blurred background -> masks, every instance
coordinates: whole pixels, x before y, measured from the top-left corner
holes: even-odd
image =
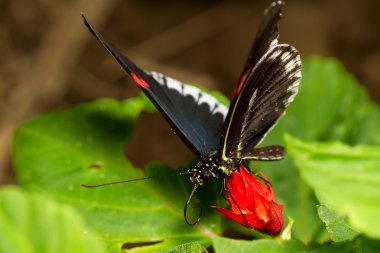
[[[137,95],[139,91],[114,60],[89,33],[83,24],[80,13],[84,13],[90,21],[104,36],[142,68],[161,72],[187,83],[196,83],[229,95],[234,87],[246,58],[264,9],[270,4],[271,0],[232,1],[210,0],[196,1],[102,0],[22,0],[12,1],[0,0],[0,184],[16,183],[12,169],[10,149],[14,129],[23,122],[44,112],[58,110],[78,104],[105,97],[121,99]],[[287,0],[280,28],[280,41],[294,45],[300,52],[303,58],[313,55],[338,57],[349,71],[353,73],[368,90],[373,100],[380,102],[380,0],[321,0],[317,1]],[[193,156],[173,133],[160,115],[143,113],[140,118],[134,135],[125,152],[136,167],[143,167],[146,162],[154,160],[174,166],[185,165]]]

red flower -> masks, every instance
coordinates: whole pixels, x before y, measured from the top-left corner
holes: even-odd
[[[271,185],[262,174],[260,176],[264,179],[264,183],[260,181],[253,175],[242,165],[240,167],[240,172],[237,170],[230,175],[227,179],[226,185],[227,189],[225,195],[232,210],[227,210],[223,208],[214,206],[212,206],[226,218],[234,221],[244,226],[252,229],[256,229],[261,232],[272,235],[276,235],[281,231],[283,224],[282,209],[282,205],[277,204]]]

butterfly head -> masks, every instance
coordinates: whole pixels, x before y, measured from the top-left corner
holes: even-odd
[[[204,181],[206,181],[212,178],[219,178],[224,177],[219,168],[220,166],[220,159],[218,155],[215,155],[210,157],[206,159],[201,160],[194,166],[188,171],[190,175],[190,181],[194,184],[199,185],[203,185]]]

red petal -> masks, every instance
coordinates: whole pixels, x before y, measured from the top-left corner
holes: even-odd
[[[227,179],[226,185],[228,190],[226,194],[226,196],[232,211],[236,213],[240,212],[238,209],[243,210],[247,209],[246,189],[244,181],[240,174],[236,171],[231,174]],[[239,209],[236,205],[237,202],[239,206]],[[230,195],[231,193],[232,197]]]
[[[262,192],[266,197],[270,192],[271,194],[271,190],[269,191],[268,192],[268,187],[265,185],[252,174],[245,168],[242,165],[241,167],[241,173],[246,185],[246,188],[253,189],[258,192]]]
[[[262,230],[266,224],[263,222],[257,219],[255,215],[249,213],[245,213],[244,216],[239,212],[240,213],[235,213],[220,207],[215,206],[211,206],[215,209],[225,218],[231,220],[232,220],[248,228],[252,229]]]
[[[265,225],[266,224],[262,221],[258,220],[256,215],[252,214],[245,214],[245,216],[248,220],[250,225],[252,226],[248,228],[250,228],[254,227],[253,228],[260,231]]]
[[[232,220],[246,227],[250,227],[247,222],[243,215],[241,215],[240,211],[239,213],[235,213],[231,211],[220,207],[215,206],[211,206],[215,209],[221,214],[224,218]]]
[[[260,178],[261,176],[264,180],[268,190],[269,191],[271,196],[272,196],[272,200],[276,201],[275,200],[275,196],[274,193],[272,189],[272,186],[269,181],[261,171],[260,174]]]
[[[259,217],[257,218],[266,222],[270,219],[269,201],[271,201],[271,193],[264,184],[255,177],[255,176],[248,172],[248,170],[241,165],[241,173],[243,177],[246,184],[246,192],[247,196],[246,197],[247,207],[250,212],[255,213]]]
[[[274,202],[270,202],[271,217],[270,221],[266,224],[264,228],[261,232],[266,233],[272,235],[276,235],[280,233],[283,226],[283,219],[282,212],[283,206],[278,204]]]
[[[271,212],[269,203],[267,198],[258,192],[252,191],[253,192],[249,195],[253,197],[249,199],[249,204],[248,206],[250,211],[256,215],[258,219],[266,223],[270,220],[271,216]]]
[[[236,171],[232,173],[227,179],[226,185],[231,194],[235,197],[245,197],[246,192],[245,191],[245,184],[244,180],[237,170]]]
[[[262,173],[260,173],[260,176],[265,180],[265,184],[259,180],[246,169],[242,166],[241,167],[242,175],[246,184],[247,192],[247,198],[251,198],[256,196],[258,194],[266,198],[268,202],[274,200],[272,201],[276,201],[272,188],[270,184]]]

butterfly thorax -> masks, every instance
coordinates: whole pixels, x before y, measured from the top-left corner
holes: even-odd
[[[222,178],[226,176],[231,174],[232,170],[231,162],[226,163],[221,159],[219,153],[209,157],[201,160],[194,166],[188,171],[190,175],[190,181],[195,184],[202,185],[206,181],[212,178]]]

